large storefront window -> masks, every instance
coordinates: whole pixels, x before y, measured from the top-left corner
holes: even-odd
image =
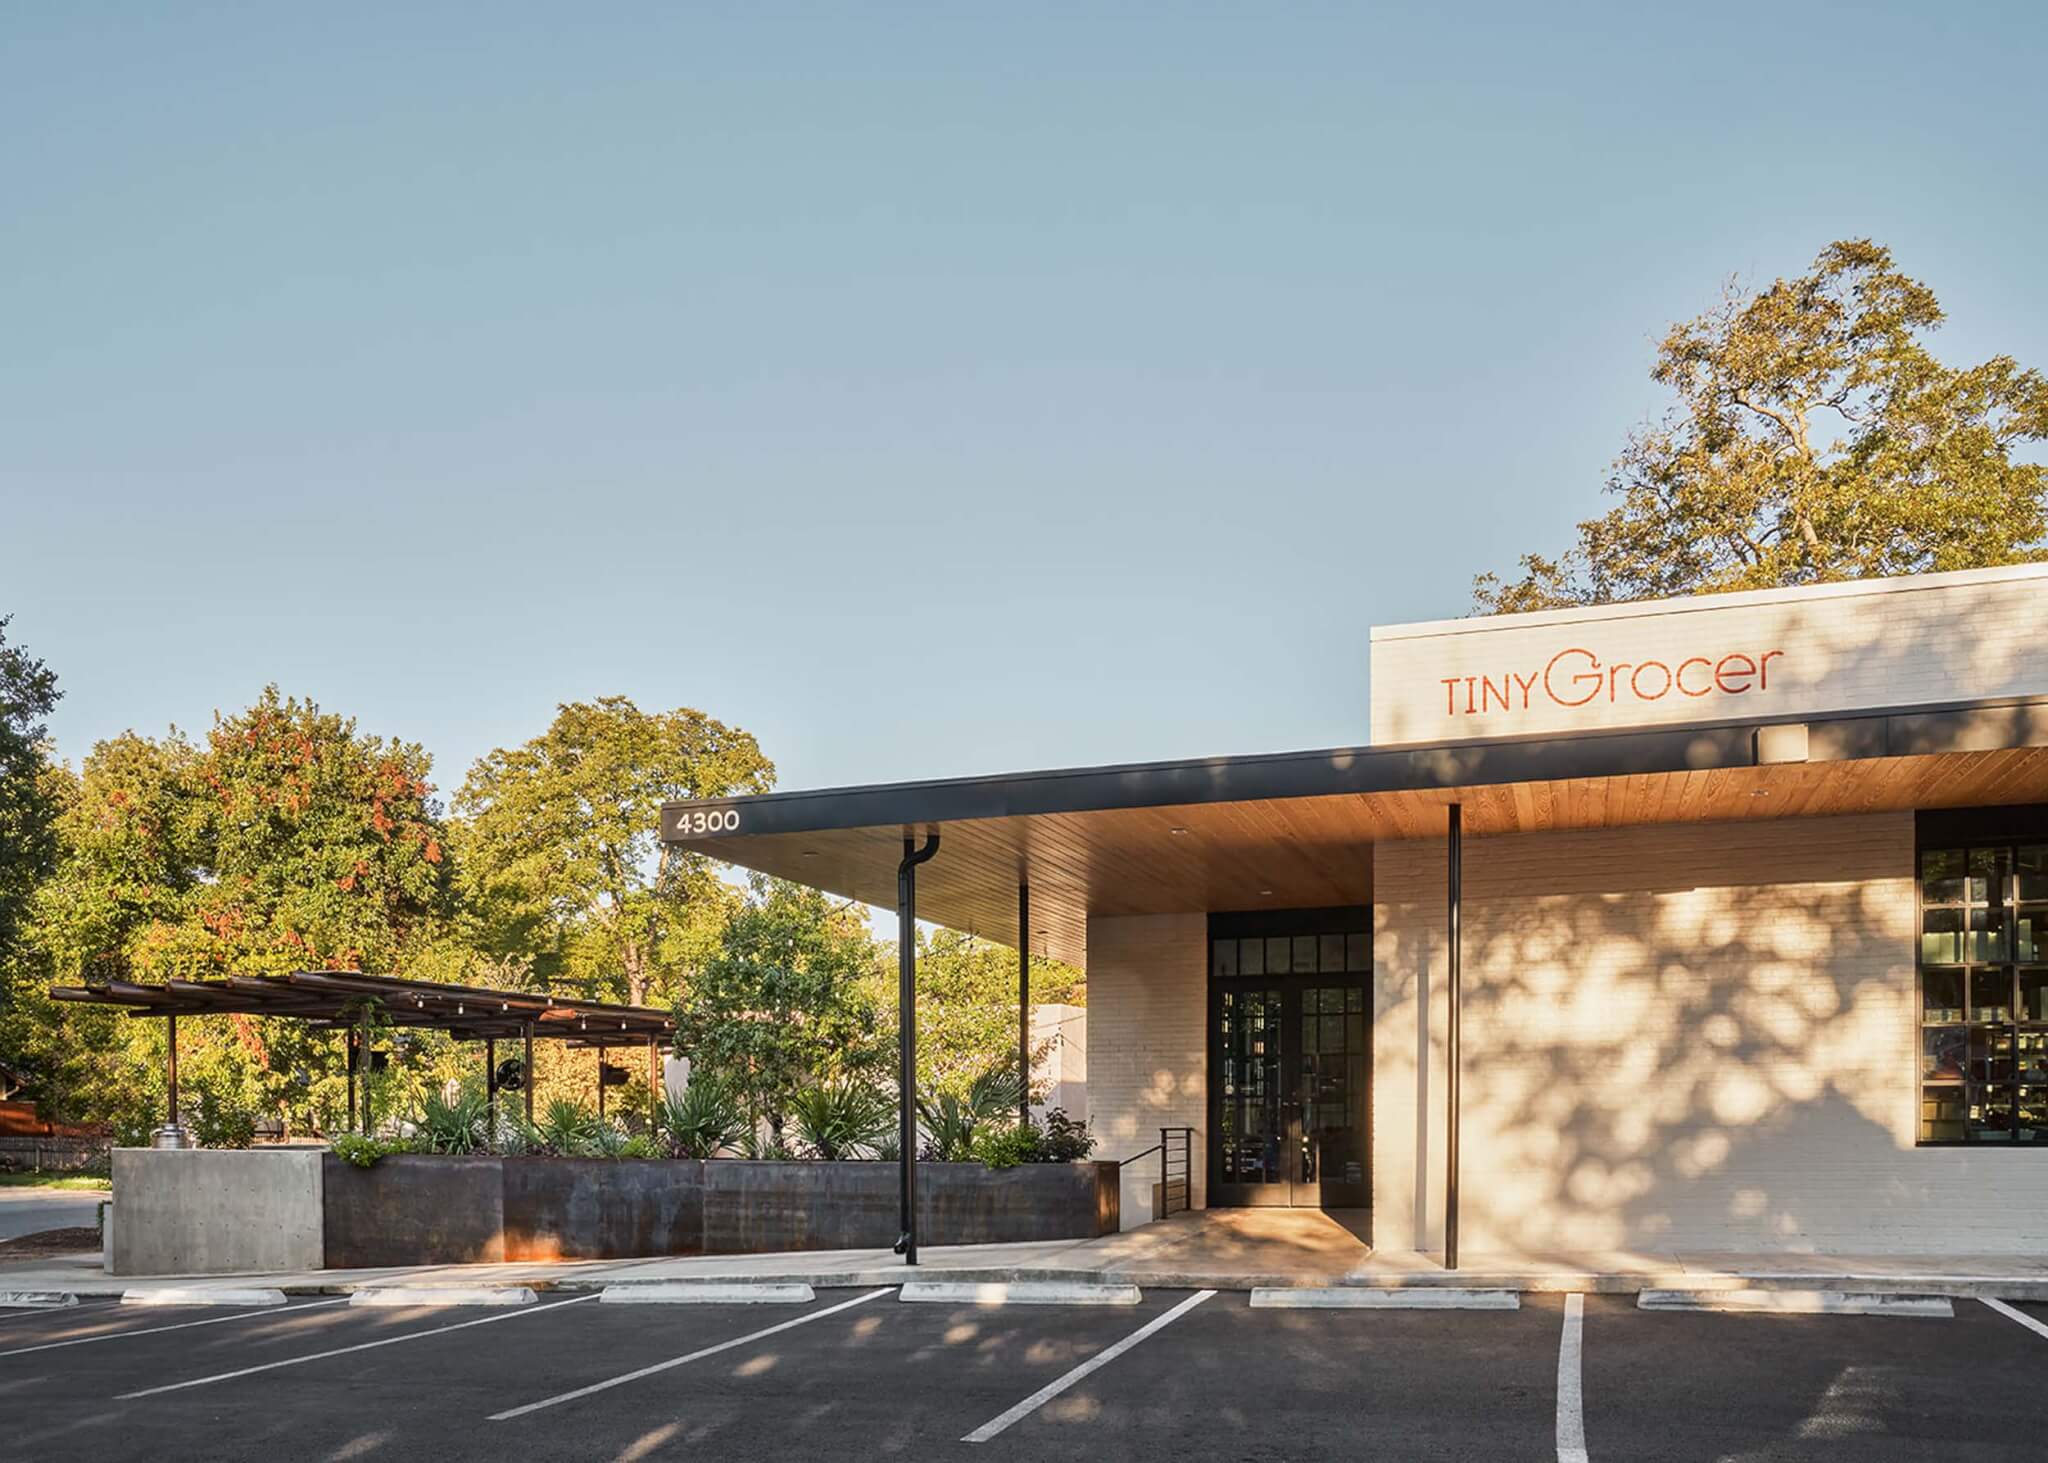
[[[1921,1086],[1919,1141],[1923,1144],[2048,1144],[2048,840],[1974,838],[1934,845],[1923,836],[1919,857],[1920,906]]]

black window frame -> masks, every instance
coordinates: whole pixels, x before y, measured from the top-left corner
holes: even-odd
[[[2048,1150],[2048,1006],[2029,1018],[2024,1001],[2026,976],[2048,990],[2048,961],[2038,943],[2024,960],[2019,939],[2023,911],[2039,910],[2036,931],[2048,924],[2048,899],[2020,900],[2022,848],[2048,848],[2048,805],[1931,811],[1917,815],[1914,859],[1915,923],[1914,1047],[1915,1147],[2005,1148],[2020,1151]],[[1928,856],[1943,853],[1960,855],[1959,897],[1929,899]],[[1959,960],[1929,960],[1929,913],[1955,912]],[[1929,979],[1935,975],[1948,981],[1959,1001],[1956,1020],[1929,1021]],[[1979,989],[2000,982],[2002,1020],[1977,1020]],[[1974,898],[1972,860],[1984,853],[1992,854],[1997,887],[1988,876],[1982,898]],[[1954,1077],[1932,1064],[1938,1049],[1930,1034],[1944,1032],[1954,1060]],[[1973,928],[1980,914],[1991,940],[1987,959]],[[1981,1126],[1985,1115],[2003,1109],[2003,1130]],[[1935,1137],[1933,1127],[1953,1123],[1961,1131]],[[2038,1115],[2033,1123],[2022,1120],[2029,1107]],[[1942,1103],[1953,1103],[1956,1116],[1946,1116]]]

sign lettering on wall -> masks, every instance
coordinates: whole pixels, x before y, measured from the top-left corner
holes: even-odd
[[[2048,693],[2048,565],[2036,565],[1375,628],[1371,648],[1371,740],[1388,744],[1754,718],[1760,720],[1898,706],[1943,704]]]

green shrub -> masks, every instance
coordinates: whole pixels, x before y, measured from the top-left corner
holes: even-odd
[[[680,1096],[665,1093],[655,1113],[655,1130],[673,1156],[690,1159],[708,1159],[736,1143],[749,1125],[737,1099],[722,1081],[708,1075],[694,1077]]]
[[[1088,1158],[1097,1144],[1086,1119],[1074,1120],[1061,1108],[1053,1108],[1047,1113],[1040,1137],[1041,1161],[1052,1162],[1076,1161]]]
[[[984,1125],[998,1122],[1017,1109],[1019,1100],[1018,1085],[1014,1071],[996,1071],[975,1080],[964,1097],[945,1090],[930,1099],[920,1095],[917,1106],[926,1136],[919,1156],[936,1161],[965,1161],[973,1158],[976,1133]]]
[[[1020,1164],[1044,1161],[1038,1130],[1030,1125],[1014,1125],[1007,1128],[984,1127],[976,1134],[971,1155],[991,1169],[1006,1169]]]
[[[789,1114],[799,1138],[813,1157],[828,1160],[873,1157],[881,1140],[889,1133],[893,1117],[890,1100],[877,1088],[854,1081],[839,1081],[800,1091],[790,1102]]]
[[[656,1140],[647,1134],[633,1134],[624,1138],[613,1156],[622,1159],[658,1159],[665,1156]]]
[[[329,1144],[335,1156],[354,1166],[367,1169],[384,1156],[419,1151],[417,1144],[412,1139],[367,1137],[359,1134],[347,1133],[335,1136]]]

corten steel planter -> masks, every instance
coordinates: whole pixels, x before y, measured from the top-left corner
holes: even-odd
[[[566,1159],[530,1157],[393,1155],[364,1170],[329,1155],[322,1174],[326,1265],[331,1268],[500,1261],[584,1259],[889,1247],[899,1233],[897,1167],[893,1163]],[[1119,1187],[1115,1163],[1081,1162],[990,1170],[977,1163],[929,1163],[919,1167],[920,1232],[927,1244],[989,1243],[1096,1237],[1119,1229]]]

